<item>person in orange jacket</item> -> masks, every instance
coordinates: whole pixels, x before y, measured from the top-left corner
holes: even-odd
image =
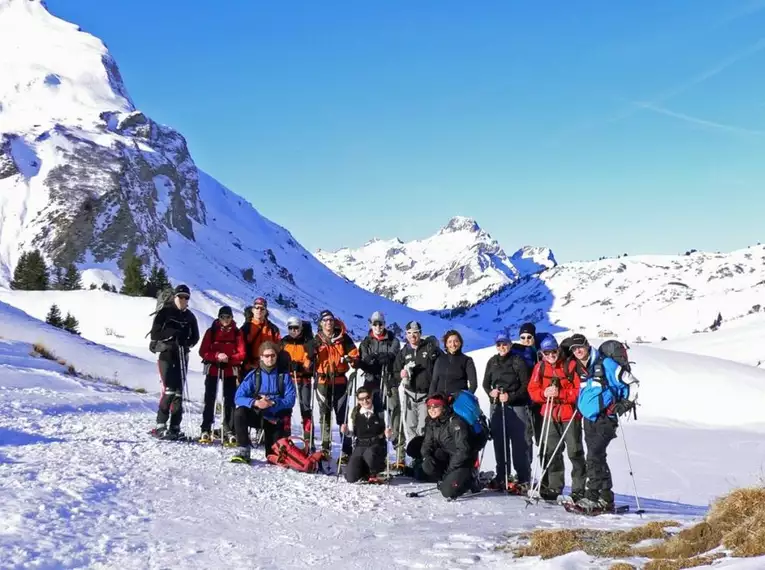
[[[543,476],[540,491],[541,497],[546,500],[555,500],[562,492],[565,482],[565,468],[562,452],[564,443],[572,468],[572,486],[571,498],[575,502],[584,497],[586,468],[585,456],[582,441],[582,418],[576,407],[580,384],[580,378],[576,370],[576,363],[574,359],[566,361],[561,354],[557,341],[552,335],[546,335],[540,342],[541,359],[534,367],[528,388],[529,395],[533,401],[542,404],[541,413],[543,417],[548,417],[549,429],[547,440],[540,443],[545,447],[545,457],[539,457],[545,467],[549,462],[549,469]],[[554,456],[552,455],[562,438],[564,439]]]
[[[267,302],[264,297],[259,297],[254,300],[252,309],[253,315],[251,319],[243,325],[242,330],[245,345],[246,357],[244,363],[244,372],[246,373],[259,366],[259,349],[261,344],[267,340],[272,341],[279,346],[281,339],[281,334],[277,326],[268,319],[268,314]]]
[[[304,440],[308,441],[313,429],[312,414],[312,375],[310,370],[304,367],[306,352],[305,346],[313,337],[310,321],[303,321],[294,315],[287,320],[288,335],[282,339],[280,349],[285,360],[284,367],[288,369],[295,382],[300,409]]]
[[[359,352],[341,320],[336,318],[330,310],[323,310],[319,317],[319,330],[312,340],[307,343],[303,367],[313,370],[316,377],[316,395],[319,406],[322,443],[322,450],[325,459],[329,460],[331,444],[331,413],[334,408],[337,425],[345,424],[346,412],[349,397],[346,374],[351,367],[355,368],[359,367]],[[343,446],[340,462],[345,465],[352,450],[351,440],[343,437]]]

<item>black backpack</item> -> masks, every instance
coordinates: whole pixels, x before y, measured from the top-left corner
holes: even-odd
[[[619,364],[624,371],[631,372],[630,364],[628,358],[628,346],[621,342],[616,340],[609,340],[602,343],[599,348],[598,351],[602,358],[610,358]]]
[[[166,287],[157,292],[155,311],[149,314],[150,317],[155,317],[162,309],[174,306],[174,298],[175,292],[173,288],[169,287]],[[166,343],[162,341],[157,341],[151,340],[149,343],[149,349],[152,353],[157,354],[167,350],[171,347]],[[151,333],[151,330],[144,336],[148,337]]]
[[[280,397],[284,397],[285,383],[285,372],[280,371],[277,376],[278,392]],[[256,368],[254,372],[255,376],[255,394],[259,396],[262,384],[262,373],[260,368]]]

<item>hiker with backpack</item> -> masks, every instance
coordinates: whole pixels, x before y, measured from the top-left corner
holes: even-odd
[[[452,396],[461,390],[466,389],[475,394],[477,387],[477,378],[475,366],[473,359],[462,352],[463,340],[459,332],[455,330],[449,330],[444,334],[443,341],[446,351],[439,356],[434,364],[429,394],[442,393]]]
[[[586,462],[586,495],[575,504],[586,510],[599,509],[610,512],[615,507],[611,473],[607,461],[607,449],[610,442],[615,438],[618,425],[618,416],[634,409],[634,402],[637,396],[638,381],[631,373],[626,347],[618,341],[605,341],[598,350],[591,346],[583,334],[575,334],[570,339],[569,345],[575,361],[576,370],[581,379],[577,403],[577,408],[583,417],[584,436],[587,449]]]
[[[291,376],[295,382],[300,411],[303,437],[307,442],[313,429],[312,412],[312,374],[310,369],[305,368],[304,363],[306,356],[305,344],[313,338],[312,324],[292,315],[287,321],[288,335],[281,340],[281,351],[286,361],[284,365],[290,372]]]
[[[281,334],[277,326],[268,319],[268,309],[267,300],[263,297],[259,297],[254,300],[252,307],[252,317],[244,322],[242,328],[242,332],[244,339],[246,354],[244,365],[244,371],[248,372],[258,366],[260,359],[258,355],[260,354],[259,348],[262,343],[266,341],[270,341],[278,344],[281,340]]]
[[[257,427],[263,430],[264,444],[267,454],[277,440],[290,435],[292,410],[296,397],[296,390],[288,371],[282,370],[276,365],[280,350],[278,345],[271,341],[265,341],[259,346],[260,360],[258,366],[247,374],[237,389],[235,396],[236,409],[234,419],[238,449],[231,462],[250,463],[252,444],[249,435],[249,427]]]
[[[187,285],[180,284],[173,290],[162,291],[158,297],[158,309],[155,314],[150,333],[150,350],[158,355],[158,365],[162,386],[162,391],[156,419],[156,426],[151,434],[164,439],[182,439],[180,426],[183,415],[183,397],[185,389],[189,349],[199,341],[199,331],[196,317],[188,308],[190,297],[190,290]],[[171,423],[167,428],[168,418]]]
[[[313,370],[316,378],[315,395],[320,409],[321,439],[322,452],[325,460],[329,460],[331,447],[331,417],[333,408],[338,425],[345,423],[346,414],[349,396],[346,374],[351,367],[358,368],[359,352],[351,338],[347,333],[344,323],[328,310],[323,310],[319,316],[319,331],[306,345],[306,356],[304,360],[304,368]],[[346,464],[352,450],[350,438],[343,438],[340,464]]]
[[[490,421],[497,468],[495,478],[489,486],[495,489],[520,494],[527,492],[531,476],[528,450],[527,433],[530,420],[528,409],[529,399],[527,390],[529,377],[527,366],[521,357],[511,354],[511,340],[507,334],[499,333],[494,341],[498,352],[487,361],[482,387],[489,396],[491,403]],[[511,477],[511,469],[514,465],[516,478]]]
[[[375,409],[373,401],[373,390],[366,385],[358,388],[355,395],[357,402],[350,414],[349,423],[341,426],[340,431],[346,436],[350,436],[354,443],[354,447],[345,471],[345,478],[350,484],[363,479],[373,483],[380,482],[379,474],[386,469],[387,447],[386,438],[390,438],[393,433],[390,427],[386,429],[383,411]]]
[[[571,498],[575,503],[584,497],[586,468],[584,450],[582,440],[582,419],[576,408],[580,385],[580,378],[576,371],[576,362],[564,359],[556,339],[551,335],[547,335],[540,343],[541,359],[534,369],[529,383],[528,392],[532,400],[541,405],[546,440],[540,450],[540,462],[542,469],[547,468],[543,473],[539,485],[539,494],[543,500],[554,501],[561,495],[565,484],[565,467],[563,457],[563,450],[560,446],[565,445],[567,455],[572,465]]]
[[[233,318],[233,312],[230,306],[224,306],[219,309],[218,317],[205,333],[200,346],[199,353],[204,364],[205,381],[204,406],[201,428],[200,443],[211,443],[214,438],[211,429],[214,418],[215,406],[219,381],[223,392],[223,420],[221,428],[220,441],[224,444],[230,445],[236,442],[233,420],[235,406],[234,399],[241,365],[245,357],[245,351],[243,337]]]
[[[446,499],[455,499],[469,490],[476,492],[480,491],[478,480],[478,454],[481,448],[473,435],[471,426],[449,406],[448,397],[440,392],[429,396],[426,402],[429,417],[426,421],[425,435],[420,451],[422,459],[422,470],[430,481],[439,482],[439,490]],[[487,440],[483,439],[484,446]]]

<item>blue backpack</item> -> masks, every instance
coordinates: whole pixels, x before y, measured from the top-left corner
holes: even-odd
[[[610,340],[603,343],[598,350],[599,354],[592,371],[587,378],[583,378],[578,397],[577,408],[584,418],[594,421],[605,411],[615,404],[628,398],[630,393],[630,386],[622,381],[622,372],[630,372],[630,366],[627,356],[627,347],[622,343],[614,340]]]
[[[490,438],[490,432],[487,420],[480,407],[478,399],[474,394],[466,390],[462,390],[456,394],[451,406],[454,413],[465,421],[471,428],[471,445],[474,449],[479,450],[483,448]]]

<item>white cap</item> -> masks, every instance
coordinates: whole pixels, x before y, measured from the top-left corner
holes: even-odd
[[[287,322],[287,326],[289,327],[294,326],[301,327],[302,325],[302,321],[298,317],[294,316],[288,318]]]
[[[381,322],[385,325],[385,318],[383,313],[379,311],[375,311],[371,316],[369,320],[370,323],[373,323],[377,321]]]

